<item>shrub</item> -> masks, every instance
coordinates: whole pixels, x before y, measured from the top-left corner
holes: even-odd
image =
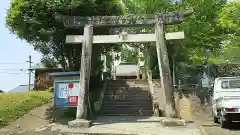
[[[41,91],[37,92],[31,91],[32,92],[28,92],[6,93],[0,93],[0,128],[5,126],[9,124],[9,122],[11,122],[17,119],[25,114],[31,110],[39,106],[47,103],[51,101],[51,97],[52,97],[51,93],[46,91]]]

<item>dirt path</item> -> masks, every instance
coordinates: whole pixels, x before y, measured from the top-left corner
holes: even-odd
[[[37,108],[36,108],[14,122],[12,123],[8,126],[4,128],[0,129],[0,134],[3,135],[11,135],[20,134],[27,131],[33,131],[37,129],[40,129],[48,127],[50,125],[52,112],[52,103],[48,103],[50,104],[46,104]]]

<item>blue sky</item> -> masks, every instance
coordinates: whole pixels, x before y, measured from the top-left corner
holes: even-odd
[[[3,89],[4,91],[8,91],[14,88],[19,85],[24,84],[28,84],[28,76],[27,72],[20,71],[20,69],[27,69],[28,67],[28,63],[26,62],[28,59],[29,55],[32,55],[32,59],[34,62],[38,62],[40,60],[41,54],[33,50],[33,49],[29,44],[24,41],[22,41],[12,34],[11,35],[9,31],[5,26],[5,22],[6,10],[8,9],[9,5],[9,0],[3,0],[0,5],[0,15],[1,13],[0,20],[0,33],[1,39],[0,37],[1,42],[0,49],[0,89]],[[32,81],[33,83],[33,78]]]
[[[28,56],[31,55],[32,57],[33,62],[39,62],[41,55],[41,54],[33,50],[33,48],[29,44],[24,41],[22,41],[12,34],[11,35],[9,31],[5,26],[5,22],[6,10],[8,9],[9,5],[9,0],[3,0],[0,5],[0,15],[1,13],[0,22],[0,34],[1,38],[0,53],[0,89],[2,89],[6,91],[8,91],[14,88],[19,85],[24,84],[28,84],[28,75],[26,71],[20,71],[20,69],[26,69],[28,68],[28,64],[26,61],[28,60]],[[32,76],[32,84],[34,79]],[[229,1],[233,1],[234,0],[229,0]]]

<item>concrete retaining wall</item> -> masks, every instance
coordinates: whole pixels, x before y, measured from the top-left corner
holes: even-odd
[[[186,120],[200,121],[203,120],[210,120],[212,119],[211,102],[211,96],[210,96],[205,92],[198,90],[187,90],[183,91],[175,91],[174,94],[175,99],[175,103],[179,117]]]
[[[185,120],[190,121],[209,120],[213,119],[212,118],[211,103],[212,105],[212,98],[208,93],[206,90],[200,89],[192,89],[184,88],[184,90],[174,90],[174,93],[175,105],[178,117]],[[160,85],[161,84],[157,85],[160,81],[158,80],[153,80],[154,84],[154,91],[161,90]],[[163,106],[159,107],[162,108]]]

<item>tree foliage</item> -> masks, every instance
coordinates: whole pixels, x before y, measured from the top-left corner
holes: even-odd
[[[222,9],[226,5],[226,0],[203,0],[199,1],[193,0],[185,0],[181,2],[169,0],[125,0],[124,2],[128,10],[126,11],[133,13],[145,13],[150,14],[158,12],[167,12],[185,10],[193,10],[193,14],[191,16],[184,18],[184,21],[180,24],[166,26],[165,30],[168,32],[185,31],[185,39],[172,41],[167,41],[166,44],[168,48],[168,52],[171,66],[172,66],[172,61],[173,55],[175,58],[177,69],[181,70],[182,69],[185,75],[187,75],[185,71],[189,70],[189,68],[193,68],[200,67],[204,65],[204,52],[207,48],[211,51],[212,55],[217,54],[221,46],[223,38],[224,38],[221,33],[222,27],[218,23],[219,14],[221,13]],[[148,49],[148,53],[151,57],[151,68],[153,72],[158,74],[158,64],[156,56],[156,49],[152,46]],[[182,71],[179,71],[179,76],[183,77]],[[147,31],[154,32],[153,29],[148,28]]]
[[[10,7],[7,12],[6,21],[7,26],[11,32],[15,34],[20,38],[25,40],[34,46],[35,50],[41,52],[44,56],[42,61],[47,65],[51,67],[54,67],[59,64],[64,68],[68,68],[72,70],[79,70],[80,64],[81,49],[81,45],[69,45],[65,43],[65,38],[67,34],[83,34],[83,29],[68,29],[64,28],[63,24],[58,22],[54,18],[54,14],[57,12],[67,15],[89,16],[102,15],[117,15],[125,13],[121,4],[118,0],[97,0],[93,1],[89,0],[30,0],[13,0]],[[99,67],[98,64],[100,54],[109,50],[110,46],[103,46],[99,45],[93,47],[93,66]],[[100,34],[109,33],[109,31],[100,27],[99,29],[95,29],[94,33]]]
[[[182,68],[187,67],[197,67],[205,65],[204,60],[205,50],[208,49],[213,57],[228,51],[221,50],[223,46],[223,41],[231,39],[231,45],[238,46],[239,44],[239,38],[236,37],[239,35],[239,2],[233,2],[226,4],[227,0],[203,0],[199,1],[193,0],[185,0],[182,2],[178,2],[178,0],[122,0],[124,4],[121,4],[120,0],[97,0],[93,1],[89,0],[27,0],[13,0],[9,9],[8,10],[6,20],[7,25],[11,32],[17,35],[18,37],[27,41],[34,46],[35,50],[40,51],[44,56],[42,61],[46,66],[55,67],[60,64],[64,68],[68,68],[74,70],[78,70],[80,66],[81,45],[67,45],[65,42],[65,36],[68,34],[83,34],[83,29],[67,29],[53,18],[55,12],[59,12],[66,15],[92,16],[99,15],[118,15],[126,13],[129,14],[150,14],[158,12],[178,11],[191,9],[194,13],[190,16],[185,18],[181,24],[170,25],[165,27],[166,32],[185,31],[185,40],[166,41],[171,65],[173,56],[175,57],[177,67]],[[93,70],[96,74],[100,73],[102,63],[100,59],[100,54],[109,52],[115,46],[107,45],[97,45],[93,47],[93,58],[92,62]],[[158,74],[156,54],[156,49],[152,44],[149,48],[145,43],[145,47],[141,47],[144,52],[146,49],[150,57],[151,67],[154,73]],[[128,61],[135,61],[137,54],[131,51],[123,50],[122,56]],[[108,34],[110,33],[109,29],[104,28],[96,28],[94,32],[96,34]],[[142,28],[140,29],[135,29],[136,32],[154,32],[154,28]],[[235,31],[230,36],[222,34],[222,29],[226,29],[224,28]],[[212,57],[210,61],[216,61]],[[230,56],[231,51],[228,50]]]
[[[240,59],[239,55],[240,51],[240,2],[229,2],[223,7],[219,15],[219,23],[218,23],[223,29],[227,30],[227,34],[224,35],[225,39],[224,45],[223,48],[219,54],[218,56],[219,62],[224,63],[224,62],[226,63],[239,64],[240,62],[239,58]]]
[[[230,2],[226,4],[227,5],[223,7],[219,15],[219,22],[220,26],[224,28],[228,28],[236,30],[239,30],[240,28],[240,2]]]
[[[121,59],[123,62],[136,63],[138,62],[138,52],[136,52],[136,49],[129,46],[124,46],[123,48],[122,46],[121,53]]]

